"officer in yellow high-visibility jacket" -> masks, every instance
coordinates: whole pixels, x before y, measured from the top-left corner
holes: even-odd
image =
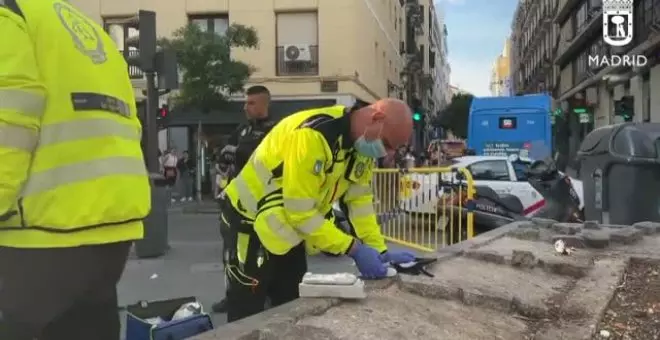
[[[135,101],[126,63],[115,44],[99,25],[63,0],[0,0],[0,167],[0,340],[89,340],[119,340],[120,324],[118,320],[116,286],[125,265],[132,241],[143,237],[142,220],[150,211],[150,187],[141,149],[141,126],[136,114]]]
[[[263,140],[239,175],[229,183],[225,191],[226,196],[221,203],[222,217],[233,231],[225,240],[226,269],[228,286],[227,307],[228,321],[234,321],[262,311],[267,296],[274,306],[298,298],[298,285],[307,269],[304,241],[323,251],[338,254],[346,254],[354,259],[363,277],[380,278],[386,275],[385,262],[407,262],[414,259],[414,255],[406,252],[388,251],[374,212],[371,179],[374,159],[383,157],[408,141],[412,130],[411,110],[404,102],[393,99],[385,99],[368,106],[353,110],[338,106],[302,111],[287,117],[277,124]],[[328,218],[333,202],[340,200],[348,207],[348,217],[356,232],[357,238],[342,232]]]

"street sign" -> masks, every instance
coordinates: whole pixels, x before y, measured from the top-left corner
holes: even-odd
[[[591,121],[590,116],[588,113],[580,113],[579,116],[579,123],[589,123]]]

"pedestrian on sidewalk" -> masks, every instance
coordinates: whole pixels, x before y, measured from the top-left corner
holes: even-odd
[[[181,158],[178,160],[177,167],[177,172],[179,175],[179,190],[180,202],[186,202],[184,201],[193,202],[194,181],[196,176],[196,164],[194,160],[189,157],[188,151],[184,151]]]
[[[268,111],[270,102],[270,92],[265,86],[252,86],[246,90],[246,99],[244,109],[248,120],[247,124],[240,125],[233,133],[230,137],[228,145],[223,148],[220,155],[219,170],[229,182],[234,177],[238,175],[262,140],[274,125],[274,121],[270,119]],[[217,313],[225,313],[226,300],[224,299],[212,305],[212,310]],[[220,221],[221,232],[223,239],[227,237],[227,231],[221,227],[226,224]]]
[[[176,201],[174,197],[172,197],[172,191],[176,184],[179,176],[177,168],[178,161],[178,157],[175,148],[171,148],[167,150],[162,159],[163,167],[163,176],[165,177],[171,202],[175,203]]]
[[[390,155],[399,147],[408,141],[412,132],[412,111],[404,102],[396,99],[384,99],[362,108],[347,108],[339,105],[297,112],[286,117],[273,128],[255,150],[249,162],[228,185],[221,200],[221,220],[225,225],[224,252],[227,287],[227,321],[231,322],[262,312],[267,297],[274,307],[298,298],[298,286],[307,270],[306,244],[327,253],[351,256],[363,276],[369,278],[385,278],[387,271],[385,262],[402,263],[414,261],[415,254],[388,250],[373,208],[374,199],[371,184],[374,160]],[[347,207],[349,221],[357,237],[348,234],[336,227],[332,220],[332,205],[337,202]]]
[[[28,0],[1,0],[0,8],[0,86],[0,175],[0,340],[120,340],[120,332],[116,286],[124,269],[132,242],[143,237],[143,220],[150,211],[150,184],[141,146],[141,125],[137,114],[133,88],[123,56],[116,48],[113,40],[100,25],[65,0],[32,1]]]

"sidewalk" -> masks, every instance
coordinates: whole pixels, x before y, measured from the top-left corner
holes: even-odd
[[[219,214],[218,204],[214,201],[210,199],[206,199],[199,202],[195,201],[191,202],[175,202],[171,204],[168,210],[173,213],[196,214]]]
[[[170,212],[169,219],[170,251],[163,257],[155,259],[144,259],[130,258],[118,287],[120,315],[123,324],[125,320],[124,307],[142,300],[150,301],[190,296],[196,296],[206,309],[210,312],[211,305],[221,299],[225,293],[224,278],[220,261],[221,255],[221,240],[217,224],[217,216],[210,214],[185,214],[178,212]],[[352,261],[345,257],[316,256],[309,259],[309,270],[318,273],[331,273],[341,271],[355,271]],[[224,314],[212,314],[214,324],[218,326],[226,322]]]

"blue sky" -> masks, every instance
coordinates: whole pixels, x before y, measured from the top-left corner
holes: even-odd
[[[443,10],[448,30],[448,39],[449,59],[451,67],[451,84],[468,91],[478,96],[490,96],[489,87],[491,68],[496,58],[502,51],[505,39],[509,36],[512,17],[518,0],[441,0],[436,3],[436,7]]]

